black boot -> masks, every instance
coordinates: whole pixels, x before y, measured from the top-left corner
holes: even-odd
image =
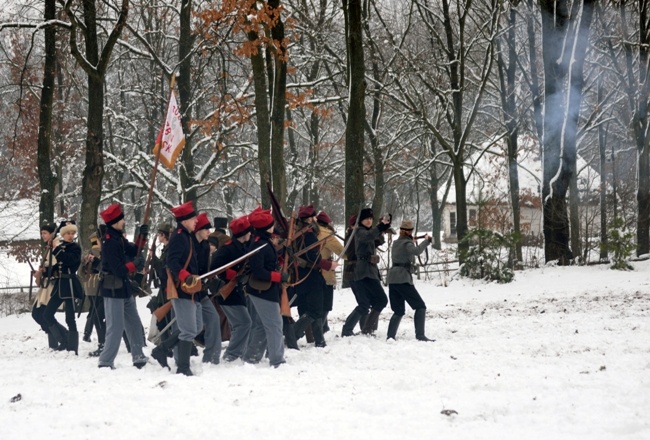
[[[87,342],[91,342],[91,337],[93,325],[93,319],[91,315],[90,314],[93,312],[89,312],[89,315],[87,319],[86,322],[84,330],[83,341]]]
[[[304,336],[307,329],[314,321],[309,315],[303,314],[299,319],[293,326],[295,336],[297,341]]]
[[[366,321],[368,317],[368,316],[366,313],[364,316],[363,314],[359,320],[359,331],[361,332],[363,329],[365,325]]]
[[[287,348],[292,349],[299,350],[295,333],[294,332],[293,324],[289,317],[283,316],[283,332]]]
[[[390,320],[387,333],[387,339],[391,339],[395,340],[396,338],[396,334],[399,327],[402,316],[395,314],[393,314]]]
[[[436,339],[430,339],[425,336],[425,328],[426,308],[420,308],[415,311],[414,319],[415,331],[417,340],[422,341],[434,342]]]
[[[365,323],[362,330],[362,334],[369,335],[374,335],[375,329],[377,328],[380,312],[372,308]]]
[[[190,359],[192,348],[194,345],[192,341],[184,341],[180,340],[182,341],[178,341],[178,351],[177,374],[182,374],[186,376],[194,376],[190,368]]]
[[[345,337],[354,336],[353,330],[362,317],[361,313],[355,308],[352,312],[347,318],[343,326],[342,330],[341,337]]]
[[[56,342],[56,346],[53,350],[60,351],[65,350],[66,346],[66,338],[65,333],[62,332],[59,324],[56,324],[49,327],[49,332],[52,336]]]
[[[103,351],[104,345],[103,343],[100,343],[98,346],[97,350],[89,353],[89,357],[98,357],[100,356],[102,351]]]
[[[173,331],[170,336],[163,341],[151,351],[151,355],[162,367],[170,369],[167,360],[167,353],[179,342],[178,339],[180,332],[178,331]]]
[[[78,355],[79,338],[79,334],[76,330],[74,331],[69,331],[68,333],[66,346],[66,350],[69,351],[74,351],[75,355]]]
[[[322,319],[317,319],[313,321],[311,326],[313,333],[314,340],[315,346],[321,348],[326,347],[326,344],[324,336],[323,331]]]
[[[325,312],[325,314],[322,321],[323,323],[322,330],[323,328],[323,333],[326,333],[331,330],[328,324],[328,312]]]
[[[59,346],[59,345],[56,338],[48,331],[47,335],[48,337],[48,345],[50,349],[57,350]]]

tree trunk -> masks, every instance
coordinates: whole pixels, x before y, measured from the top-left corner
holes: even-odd
[[[504,35],[508,50],[508,58],[507,62],[503,59],[500,40],[497,38],[497,61],[500,80],[500,88],[503,113],[507,132],[506,138],[507,148],[508,170],[513,227],[513,231],[519,238],[521,235],[519,193],[518,164],[518,118],[516,106],[516,72],[517,60],[515,27],[516,23],[516,10],[511,4],[508,17],[508,31]],[[519,263],[523,261],[521,240],[517,240],[515,247],[515,258]]]
[[[608,261],[607,217],[607,181],[606,158],[606,127],[599,123],[598,130],[599,158],[600,186],[600,252],[599,259],[602,263]],[[604,91],[602,83],[602,79],[598,79],[598,102],[602,104],[604,97]]]
[[[259,49],[250,55],[253,77],[255,96],[254,101],[256,112],[258,151],[258,164],[260,175],[261,203],[264,208],[269,208],[271,204],[270,197],[265,189],[265,182],[271,182],[271,153],[270,148],[271,130],[268,99],[267,94],[267,79],[263,52]],[[250,42],[254,42],[258,40],[258,34],[252,31],[248,33],[248,38]]]
[[[271,36],[278,46],[274,48],[273,55],[274,79],[275,79],[272,91],[271,142],[272,184],[273,191],[284,211],[286,207],[286,197],[287,193],[284,154],[284,129],[286,98],[286,90],[288,53],[284,46],[284,24],[280,15],[271,30]],[[272,10],[280,8],[280,0],[269,0],[268,4]]]
[[[52,147],[52,121],[56,67],[56,26],[46,26],[44,32],[45,54],[43,80],[43,86],[41,91],[37,151],[37,162],[40,190],[39,215],[40,224],[53,223],[54,219],[54,203],[56,179],[52,171],[51,151]],[[56,0],[45,0],[44,21],[54,20],[56,16]]]
[[[180,100],[179,105],[182,117],[182,125],[185,136],[185,145],[182,152],[182,165],[180,169],[181,191],[183,191],[182,202],[191,201],[196,202],[197,194],[197,190],[195,186],[196,181],[194,177],[194,161],[192,153],[192,138],[188,123],[192,118],[193,109],[191,105],[192,101],[192,73],[191,64],[194,38],[191,27],[192,21],[192,0],[182,0],[180,14],[180,28],[178,52],[178,58],[180,61],[178,83],[179,96]]]
[[[363,164],[364,138],[365,104],[364,100],[366,87],[364,57],[362,38],[362,7],[361,0],[343,0],[343,6],[346,17],[347,52],[349,64],[348,68],[349,74],[349,100],[348,117],[345,136],[346,140],[345,153],[345,203],[346,221],[351,216],[357,214],[364,203],[364,187]]]

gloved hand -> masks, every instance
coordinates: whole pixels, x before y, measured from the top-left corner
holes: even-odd
[[[284,283],[288,282],[289,280],[289,273],[287,272],[282,272],[281,275],[281,282]]]
[[[134,264],[137,270],[138,271],[142,271],[144,268],[145,262],[144,257],[140,256],[137,256],[133,261]]]
[[[144,224],[140,226],[140,236],[141,234],[144,238],[148,237],[149,230],[149,226],[148,224]]]

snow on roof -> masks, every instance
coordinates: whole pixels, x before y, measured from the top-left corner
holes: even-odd
[[[28,240],[36,240],[40,239],[39,213],[39,203],[37,200],[25,199],[0,201],[0,242],[6,242]]]

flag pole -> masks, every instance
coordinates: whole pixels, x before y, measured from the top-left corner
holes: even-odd
[[[154,188],[158,165],[159,165],[162,146],[160,146],[157,151],[151,175],[151,179],[148,194],[147,202],[145,207],[145,211],[143,219],[142,224],[147,224],[149,220]],[[170,85],[170,99],[174,92],[175,78],[175,71],[173,71],[171,76]],[[137,255],[139,255],[142,250],[144,246],[144,240],[139,240],[138,244],[138,248]],[[164,128],[165,122],[163,122],[163,126],[161,128],[161,132]],[[166,114],[167,110],[165,108],[165,121],[166,119]]]

